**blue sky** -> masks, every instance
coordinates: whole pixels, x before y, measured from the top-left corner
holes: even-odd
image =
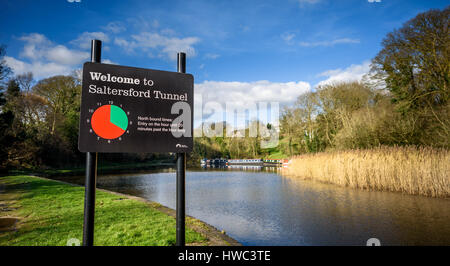
[[[380,49],[381,42],[384,36],[421,12],[434,8],[443,9],[450,1],[426,0],[339,0],[215,1],[150,1],[146,0],[108,1],[81,0],[81,2],[70,2],[66,0],[42,1],[3,1],[0,13],[0,44],[7,44],[7,62],[17,73],[32,71],[37,79],[56,74],[68,74],[89,58],[89,38],[101,38],[104,42],[103,59],[107,62],[138,67],[176,71],[176,51],[184,51],[188,53],[187,72],[194,74],[197,92],[201,92],[207,99],[221,102],[226,95],[238,100],[245,96],[247,101],[262,101],[275,100],[282,103],[291,102],[301,93],[312,89],[319,83],[359,79],[368,69],[370,60]],[[249,91],[263,91],[250,97],[245,93]],[[225,91],[221,93],[207,95],[207,91]]]

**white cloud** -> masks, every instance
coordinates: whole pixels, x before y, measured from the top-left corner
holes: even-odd
[[[43,34],[35,33],[30,33],[32,34],[25,35],[19,38],[21,40],[25,41],[29,43],[38,44],[50,43],[50,42]]]
[[[293,38],[297,35],[293,33],[286,33],[288,32],[284,33],[281,36],[281,38],[288,44],[293,44],[293,40],[292,42]]]
[[[300,8],[304,8],[306,6],[314,5],[319,3],[320,2],[322,1],[320,0],[296,0],[297,3]]]
[[[204,57],[207,59],[216,59],[221,56],[218,54],[210,53],[206,53]]]
[[[68,48],[62,45],[58,45],[53,47],[51,47],[47,49],[45,57],[50,61],[52,61],[60,64],[69,65],[75,65],[80,63],[89,57],[89,53],[85,52],[77,51],[68,49]]]
[[[199,38],[195,37],[189,37],[183,38],[171,37],[167,36],[157,33],[146,32],[142,32],[136,35],[131,35],[132,41],[128,41],[122,38],[116,38],[114,42],[117,45],[123,47],[126,51],[130,52],[136,49],[141,49],[146,52],[151,56],[155,53],[160,57],[166,57],[172,60],[176,60],[177,52],[185,52],[189,56],[196,56],[196,51],[193,45],[199,42]]]
[[[38,33],[33,33],[20,37],[19,40],[24,41],[24,46],[19,55],[22,59],[19,59],[11,57],[5,57],[6,62],[13,70],[15,74],[20,74],[31,71],[36,78],[43,78],[55,75],[67,75],[71,73],[75,66],[81,63],[85,60],[89,58],[89,53],[77,50],[70,49],[63,45],[55,44],[43,35]]]
[[[15,74],[22,74],[28,72],[32,72],[34,76],[39,79],[56,75],[69,75],[73,71],[72,67],[67,65],[63,65],[52,62],[45,63],[37,61],[31,63],[27,63],[23,61],[16,59],[12,57],[6,56],[5,57],[6,64],[12,68]]]
[[[230,81],[232,82],[218,81],[206,81],[194,85],[194,90],[195,94],[194,103],[196,109],[194,112],[194,124],[196,128],[203,122],[218,122],[225,121],[232,127],[243,128],[246,123],[255,119],[278,126],[279,108],[286,104],[293,103],[299,95],[311,90],[310,84],[302,81],[296,82],[273,82],[265,80],[260,81],[248,82]],[[233,111],[237,111],[236,115]]]
[[[299,95],[305,92],[310,91],[311,87],[309,83],[301,81],[297,82],[288,82],[282,83],[272,82],[265,80],[249,82],[243,82],[205,81],[195,85],[195,93],[198,93],[202,95],[204,101],[215,101],[224,104],[227,102],[233,102],[244,107],[249,104],[260,102],[268,102],[275,101],[281,104],[290,103],[294,102]]]
[[[108,35],[106,33],[102,32],[84,32],[78,36],[78,38],[70,42],[70,43],[79,47],[82,49],[89,49],[91,46],[91,40],[96,39],[106,43],[110,40]]]
[[[124,48],[129,48],[131,45],[128,41],[122,38],[115,38],[114,42],[115,44]]]
[[[330,41],[309,42],[299,42],[300,46],[307,47],[312,47],[323,46],[328,47],[333,46],[337,44],[349,44],[353,43],[353,44],[357,43],[361,43],[359,39],[341,38],[342,39],[337,39]]]
[[[148,16],[137,15],[127,19],[126,25],[140,31],[140,32],[152,30],[156,30],[161,27],[160,22],[156,19],[150,20]]]
[[[110,60],[108,59],[102,59],[101,62],[107,64],[111,64],[118,65],[118,63]]]
[[[293,103],[299,95],[311,90],[310,84],[302,81],[296,82],[272,82],[265,80],[260,81],[246,82],[205,81],[194,85],[195,96],[194,100],[196,108],[194,112],[194,123],[195,127],[199,126],[202,122],[218,122],[226,120],[233,127],[242,128],[248,122],[256,118],[261,121],[268,122],[274,125],[278,125],[279,108],[286,104]],[[236,120],[234,110],[237,111]],[[277,104],[272,105],[273,101]],[[270,120],[268,115],[270,112]]]
[[[78,64],[89,57],[89,53],[75,50],[68,49],[66,46],[61,45],[57,45],[47,39],[44,35],[36,33],[31,34],[22,36],[18,39],[25,42],[24,48],[20,54],[20,56],[33,61],[36,60],[42,60],[53,61],[57,63],[64,64]]]
[[[118,22],[111,22],[107,24],[108,25],[101,27],[105,30],[111,32],[115,34],[122,32],[126,30],[126,27],[122,24],[124,23]]]
[[[321,1],[322,0],[296,0],[301,4],[315,4]]]
[[[177,34],[176,33],[173,29],[167,28],[163,29],[162,29],[160,33],[163,35],[169,36],[173,36]]]
[[[343,82],[360,81],[364,75],[370,71],[370,61],[366,61],[361,64],[354,64],[344,69],[338,69],[330,70],[323,72],[318,75],[320,77],[328,77],[324,80],[319,82],[317,86],[330,84]]]
[[[42,47],[47,47],[51,45],[51,43],[44,35],[36,33],[32,33],[32,34],[22,36],[18,39],[23,41],[26,43],[20,55],[21,56],[32,60],[36,60],[43,56],[43,51]]]

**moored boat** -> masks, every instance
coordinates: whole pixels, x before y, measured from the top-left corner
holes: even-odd
[[[264,164],[264,160],[262,159],[228,159],[227,161],[227,165],[262,165]]]

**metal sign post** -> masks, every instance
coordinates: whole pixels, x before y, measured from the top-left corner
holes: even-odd
[[[186,161],[186,153],[177,153],[176,166],[177,167],[176,172],[176,246],[185,246],[185,183]],[[186,73],[186,53],[178,53],[177,71],[181,73]]]
[[[98,152],[128,152],[132,153],[149,152],[173,152],[177,154],[176,163],[177,167],[176,182],[176,245],[185,246],[185,187],[186,153],[193,150],[193,95],[194,77],[190,74],[186,74],[186,53],[178,53],[178,72],[172,72],[108,64],[101,64],[101,41],[92,39],[91,48],[91,62],[84,63],[83,70],[78,147],[79,151],[86,152],[86,170],[83,239],[83,246],[93,246],[94,240],[94,225],[97,167]]]
[[[85,191],[84,220],[83,231],[83,246],[93,246],[94,238],[94,227],[95,205],[96,184],[97,174],[97,159],[98,155],[97,152],[86,152],[86,168]],[[97,63],[101,63],[101,46],[102,44],[100,40],[91,40],[91,62]]]

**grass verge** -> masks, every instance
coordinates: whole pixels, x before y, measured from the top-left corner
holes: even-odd
[[[0,217],[17,217],[19,221],[12,230],[0,230],[0,246],[64,246],[70,238],[82,239],[84,192],[84,187],[74,186],[54,181],[28,176],[8,176],[0,178]],[[123,245],[160,246],[174,245],[176,240],[175,231],[175,219],[147,203],[103,191],[96,192],[95,236],[94,245],[119,246]],[[186,227],[186,244],[207,245],[207,239],[201,234]]]

